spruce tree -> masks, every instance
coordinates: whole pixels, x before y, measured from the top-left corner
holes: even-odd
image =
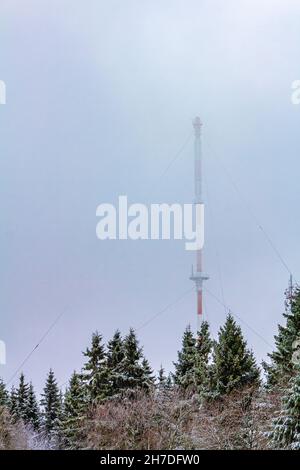
[[[10,395],[9,400],[9,410],[11,415],[15,421],[19,419],[18,405],[18,401],[17,392],[14,386],[12,386]]]
[[[51,444],[58,445],[60,439],[61,423],[62,414],[61,403],[61,398],[59,389],[52,369],[51,368],[47,377],[46,382],[42,396],[41,404],[42,408],[42,419],[43,417],[42,427],[44,434]]]
[[[205,321],[201,325],[200,330],[197,334],[197,337],[195,345],[195,362],[194,366],[195,382],[197,389],[200,394],[204,394],[209,392],[211,387],[211,367],[209,363],[210,355],[212,350],[213,342],[210,337],[209,328],[209,323]]]
[[[91,349],[87,348],[83,354],[88,359],[83,368],[83,373],[82,375],[90,401],[96,401],[101,400],[107,397],[109,392],[109,373],[107,365],[106,355],[104,346],[102,343],[102,336],[96,331],[92,336],[92,342]]]
[[[254,384],[258,383],[259,377],[259,370],[257,366],[252,352],[247,349],[247,344],[243,337],[241,329],[234,320],[233,316],[229,314],[223,327],[221,327],[218,336],[218,341],[215,345],[214,356],[213,374],[214,386],[214,391],[220,394],[225,394],[238,387],[249,384]]]
[[[158,370],[157,382],[157,386],[159,390],[164,390],[167,384],[167,376],[165,375],[165,371],[162,365],[161,364],[159,371]]]
[[[38,431],[40,427],[41,421],[41,419],[39,407],[35,392],[32,384],[31,382],[29,386],[28,397],[27,407],[26,418],[26,423],[29,424],[34,431]]]
[[[148,391],[154,387],[155,379],[154,373],[153,370],[150,365],[148,360],[144,357],[142,361],[142,365],[143,373],[141,379],[141,387],[146,391]]]
[[[63,422],[62,427],[65,444],[66,447],[72,449],[76,449],[80,446],[81,424],[84,417],[87,405],[87,399],[82,380],[82,376],[74,371],[72,375],[67,389],[65,395],[63,411]]]
[[[110,369],[114,369],[121,362],[124,357],[124,350],[123,343],[120,331],[116,330],[112,339],[108,342],[107,347],[107,364]]]
[[[167,389],[169,389],[170,390],[173,386],[173,375],[170,371],[167,377],[167,381],[166,383]]]
[[[273,429],[269,436],[271,440],[272,445],[279,448],[294,450],[300,450],[300,371],[298,368],[297,375],[290,380],[290,386],[283,400],[283,406],[280,415],[273,423]]]
[[[184,332],[182,340],[182,349],[178,353],[178,359],[177,363],[174,363],[175,368],[174,379],[175,384],[185,389],[191,388],[195,388],[195,365],[196,345],[196,341],[189,325]]]
[[[107,347],[107,361],[109,389],[109,396],[117,395],[120,391],[122,387],[122,377],[121,364],[124,358],[124,347],[123,342],[120,331],[118,329],[114,335],[112,339],[108,342]]]
[[[271,361],[270,364],[263,362],[263,366],[267,374],[267,385],[272,386],[278,383],[283,383],[291,377],[295,368],[295,362],[293,361],[294,347],[300,340],[300,287],[295,287],[292,292],[288,291],[286,294],[286,310],[283,315],[286,320],[285,326],[278,325],[278,333],[275,337],[275,343],[276,347],[275,351],[268,355]]]
[[[8,406],[9,404],[9,397],[8,393],[6,389],[6,387],[2,379],[0,377],[0,407]]]
[[[162,365],[161,366],[158,372],[157,381],[157,389],[160,394],[165,395],[172,389],[172,377],[170,373],[168,376],[165,373],[165,371]]]
[[[133,329],[130,329],[129,334],[125,337],[124,342],[124,357],[120,365],[120,369],[122,380],[122,390],[130,390],[138,388],[143,387],[144,371],[141,361],[143,358],[142,350],[139,345],[136,335]]]
[[[23,373],[21,373],[19,381],[19,385],[17,391],[17,414],[19,418],[23,420],[24,423],[27,423],[28,415],[28,405],[29,391],[29,387],[28,383],[25,382],[25,377]]]

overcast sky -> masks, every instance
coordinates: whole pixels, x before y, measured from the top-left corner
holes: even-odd
[[[137,328],[193,286],[189,278],[193,255],[184,250],[184,241],[101,241],[96,238],[96,206],[102,202],[116,203],[119,194],[127,194],[130,203],[173,202],[187,203],[193,201],[193,141],[189,142],[176,162],[162,178],[164,171],[192,130],[192,119],[199,113],[203,122],[203,145],[205,177],[206,213],[205,270],[211,276],[206,287],[222,301],[222,284],[226,304],[255,330],[257,335],[241,321],[243,332],[259,361],[267,355],[284,308],[284,291],[288,283],[288,273],[262,234],[242,199],[235,191],[228,177],[229,173],[293,273],[300,278],[299,221],[299,196],[300,106],[291,105],[291,82],[300,78],[299,46],[300,42],[300,4],[298,0],[168,0],[164,1],[128,0],[0,0],[0,77],[7,85],[7,104],[0,106],[0,171],[1,249],[0,338],[7,346],[7,364],[0,366],[0,375],[7,381],[61,311],[65,313],[24,367],[24,372],[40,391],[49,367],[53,367],[60,385],[82,364],[81,352],[89,343],[92,332],[98,329],[107,341],[117,327],[125,334],[131,325]],[[186,324],[196,325],[196,300],[193,292],[138,331],[146,355],[156,370],[162,364],[170,371]],[[214,337],[225,318],[225,309],[206,293],[205,310]]]

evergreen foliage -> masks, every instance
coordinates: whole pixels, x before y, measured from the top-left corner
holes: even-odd
[[[120,369],[122,385],[121,387],[122,391],[131,390],[141,388],[145,385],[144,381],[145,375],[145,371],[143,365],[140,363],[143,359],[142,349],[140,348],[135,332],[131,328],[128,334],[124,340],[124,356],[120,364]]]
[[[178,353],[178,359],[177,363],[174,363],[175,368],[174,379],[175,384],[185,389],[195,387],[195,368],[196,346],[196,341],[189,325],[184,332],[182,340],[182,349]]]
[[[17,389],[12,389],[9,397],[4,384],[0,379],[0,405],[7,414],[13,425],[22,429],[34,445],[47,445],[51,448],[79,449],[83,446],[88,446],[88,427],[94,414],[98,412],[98,421],[105,421],[104,432],[110,433],[110,411],[117,407],[118,420],[123,423],[124,415],[138,402],[137,411],[145,402],[163,412],[164,406],[174,406],[175,414],[183,425],[185,418],[184,406],[190,406],[196,410],[204,410],[202,416],[207,418],[205,406],[199,407],[198,400],[188,400],[188,394],[182,401],[182,389],[196,394],[196,398],[220,397],[221,401],[211,401],[209,405],[213,408],[242,396],[240,406],[231,408],[237,413],[233,418],[233,426],[238,426],[235,441],[231,435],[231,442],[239,448],[246,444],[248,449],[253,447],[257,425],[255,415],[256,411],[251,404],[252,397],[259,391],[253,387],[259,385],[259,371],[252,353],[248,348],[240,328],[229,313],[224,325],[220,329],[217,342],[211,340],[208,322],[203,322],[200,329],[195,336],[188,325],[183,334],[181,350],[179,351],[174,373],[167,376],[161,365],[157,379],[156,393],[149,393],[155,389],[155,380],[153,371],[140,346],[135,332],[132,328],[124,339],[118,329],[105,348],[101,335],[97,332],[92,335],[91,346],[83,353],[86,359],[81,373],[73,372],[64,396],[59,389],[51,368],[43,391],[40,410],[32,384],[27,383],[22,372]],[[291,449],[300,448],[299,440],[300,374],[292,382],[286,396],[280,417],[274,423],[270,439],[273,446]],[[295,314],[289,323],[289,334],[285,333],[282,337],[288,338],[292,331],[295,338]],[[279,364],[284,354],[290,354],[290,361],[294,360],[294,345],[290,351],[282,346]],[[226,420],[231,420],[230,413],[224,413]],[[264,437],[266,443],[268,439],[266,431]],[[295,362],[292,369],[296,371]],[[31,429],[37,432],[32,434]],[[176,410],[181,410],[178,415]]]
[[[62,432],[66,447],[72,449],[76,449],[80,440],[81,429],[81,425],[87,406],[87,398],[83,384],[81,375],[74,371],[71,377],[69,384],[65,394],[63,413]]]
[[[96,331],[92,336],[92,343],[91,348],[87,348],[83,354],[88,359],[83,368],[82,375],[90,401],[98,401],[107,397],[109,393],[109,369],[108,371],[105,348],[102,342],[102,336]]]
[[[153,387],[154,387],[155,381],[155,376],[153,370],[150,365],[148,360],[144,357],[142,361],[142,365],[143,373],[141,379],[141,388],[148,391],[149,390]]]
[[[278,325],[278,333],[275,337],[275,351],[268,355],[271,361],[270,364],[263,362],[263,366],[267,374],[267,384],[269,387],[286,381],[293,373],[298,361],[294,361],[293,357],[297,352],[297,348],[300,349],[300,287],[293,288],[293,292],[286,292],[286,310],[283,315],[286,320],[286,325],[284,326]]]
[[[232,315],[228,314],[225,324],[220,330],[218,336],[218,341],[215,345],[214,352],[213,377],[214,386],[214,391],[219,394],[225,394],[241,386],[252,384],[257,384],[259,380],[259,370],[257,366],[252,352],[247,349],[246,341],[244,340],[241,329],[236,323]]]
[[[18,405],[17,392],[14,386],[12,386],[10,395],[9,400],[9,407],[10,413],[13,419],[16,420],[18,419]]]
[[[59,389],[52,369],[50,369],[47,377],[45,386],[42,395],[41,405],[42,407],[42,419],[43,417],[42,426],[43,432],[45,436],[51,444],[58,445],[60,438],[60,434],[62,415],[62,410],[61,397]]]
[[[297,375],[290,380],[290,386],[283,400],[283,406],[279,417],[274,422],[272,431],[270,434],[271,441],[274,447],[295,450],[300,450],[300,371],[298,368]]]
[[[40,426],[40,412],[38,402],[34,390],[32,383],[26,383],[24,374],[21,373],[17,390],[13,386],[11,392],[9,403],[9,407],[11,415],[15,420],[21,419],[25,425],[29,425],[34,431],[38,431]]]
[[[39,407],[35,392],[32,383],[29,384],[28,397],[27,406],[26,419],[26,423],[29,424],[34,431],[38,431],[40,429],[41,419]]]
[[[166,396],[171,391],[173,386],[172,379],[172,375],[170,374],[166,375],[163,366],[161,365],[159,370],[158,373],[157,380],[157,384],[156,386],[159,393]]]
[[[211,367],[209,363],[212,346],[212,342],[209,331],[209,325],[207,322],[203,322],[196,338],[194,336],[189,325],[186,329],[183,335],[182,344],[182,349],[178,353],[178,362],[174,364],[175,366],[174,383],[184,389],[188,389],[202,394],[209,391],[210,383]]]
[[[107,362],[108,372],[109,392],[108,392],[110,396],[119,394],[122,387],[122,372],[121,365],[125,355],[123,342],[120,331],[118,329],[114,334],[113,338],[108,342],[107,347]]]
[[[167,383],[167,376],[165,375],[165,371],[162,365],[161,365],[159,370],[158,372],[157,381],[157,385],[159,390],[163,390],[166,387]]]
[[[195,356],[194,373],[195,379],[194,379],[197,389],[200,394],[204,394],[209,393],[211,386],[211,366],[209,363],[213,342],[210,337],[209,326],[208,322],[204,321],[201,325],[200,330],[197,335],[197,338],[195,344]]]
[[[24,423],[26,423],[28,419],[28,405],[29,391],[29,387],[28,383],[25,382],[25,377],[23,373],[21,373],[19,381],[19,385],[17,391],[17,414],[18,418],[22,419]]]
[[[9,397],[8,393],[6,389],[6,387],[2,379],[0,377],[0,407],[7,406],[9,405]]]

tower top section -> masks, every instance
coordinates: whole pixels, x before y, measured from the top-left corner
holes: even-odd
[[[193,125],[195,133],[195,137],[199,137],[201,133],[201,130],[202,124],[201,120],[199,116],[197,116],[193,121]]]

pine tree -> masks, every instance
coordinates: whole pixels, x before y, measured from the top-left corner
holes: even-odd
[[[83,368],[83,378],[87,391],[90,401],[96,401],[101,400],[107,397],[109,392],[109,371],[107,365],[106,355],[104,346],[102,343],[102,336],[96,331],[92,336],[92,344],[90,349],[88,348],[83,354],[88,359]]]
[[[28,399],[27,406],[26,419],[26,423],[29,424],[34,431],[38,431],[40,427],[41,421],[41,419],[39,407],[38,403],[32,383],[29,384]]]
[[[283,400],[283,406],[279,417],[274,422],[272,431],[269,436],[271,438],[271,442],[275,447],[293,450],[300,450],[300,371],[298,368],[297,375],[290,380],[290,386]]]
[[[108,342],[107,347],[107,365],[109,377],[108,379],[109,383],[109,396],[117,395],[120,391],[122,386],[122,376],[121,365],[124,358],[124,347],[123,342],[120,331],[118,329],[114,335],[112,339]]]
[[[196,345],[196,341],[189,325],[184,332],[182,340],[182,349],[178,353],[178,362],[174,364],[175,368],[174,379],[175,384],[185,389],[195,388],[195,365]]]
[[[252,352],[247,349],[247,344],[243,337],[241,329],[234,320],[230,313],[227,318],[224,326],[220,328],[218,339],[218,343],[215,343],[213,373],[214,387],[214,391],[220,394],[227,393],[234,389],[244,385],[258,383],[259,377],[259,370],[257,366]]]
[[[63,431],[63,435],[66,447],[71,449],[75,449],[79,448],[81,431],[81,424],[84,417],[87,405],[87,398],[82,380],[82,376],[74,371],[72,375],[67,389],[65,395],[63,411],[63,423],[62,427]]]
[[[47,377],[46,382],[42,396],[41,405],[43,409],[42,417],[43,421],[42,426],[45,437],[49,440],[50,443],[56,446],[58,445],[60,439],[61,419],[62,417],[61,400],[60,392],[52,369],[51,368]]]
[[[124,344],[124,357],[120,365],[120,369],[122,380],[122,390],[130,390],[138,388],[143,387],[144,370],[141,361],[143,358],[142,350],[139,345],[136,335],[133,329],[130,329],[129,334],[125,337]]]
[[[21,373],[19,381],[19,385],[17,391],[17,414],[19,418],[23,420],[24,423],[27,423],[28,415],[28,405],[29,391],[29,387],[28,383],[25,382],[25,377],[23,373]]]
[[[9,404],[9,398],[8,393],[6,389],[6,387],[2,379],[0,377],[0,407],[8,406]]]
[[[211,387],[211,367],[209,363],[210,355],[212,350],[213,342],[210,337],[209,328],[208,322],[204,321],[201,325],[200,330],[197,335],[195,346],[195,362],[194,367],[195,381],[197,389],[200,394],[204,394],[209,392]]]
[[[276,348],[274,352],[268,355],[271,360],[270,364],[263,362],[263,366],[267,374],[267,385],[270,386],[274,385],[280,382],[286,382],[292,375],[295,368],[295,364],[293,360],[293,356],[295,352],[294,345],[300,342],[300,287],[296,287],[291,293],[290,291],[286,293],[286,310],[283,315],[286,320],[286,325],[284,326],[278,325],[278,334],[275,338],[275,342]]]

